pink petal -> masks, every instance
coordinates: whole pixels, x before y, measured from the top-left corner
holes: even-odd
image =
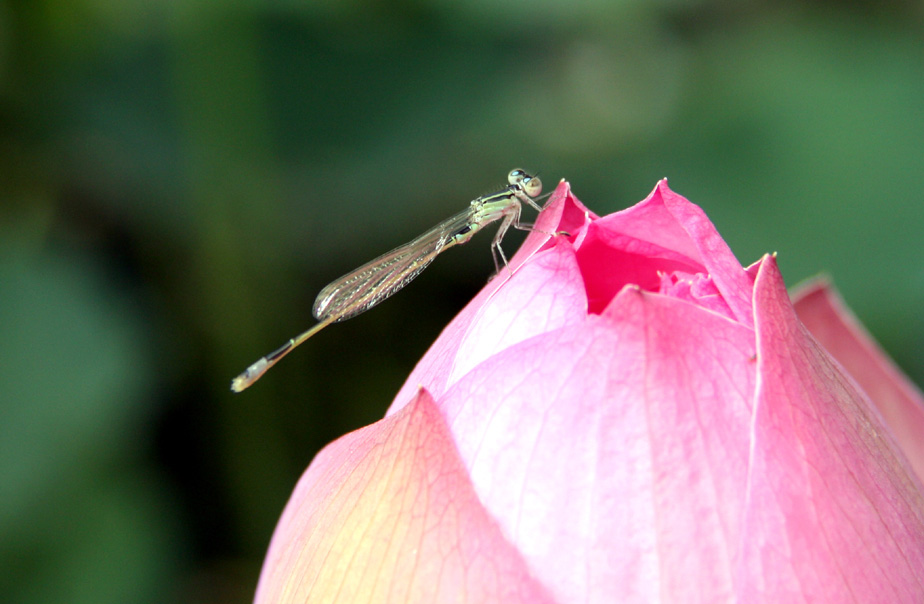
[[[671,274],[661,274],[661,285],[658,293],[689,301],[699,306],[706,308],[730,318],[734,318],[734,314],[715,285],[711,277],[705,273],[687,274],[675,272]]]
[[[755,284],[755,323],[757,331],[760,382],[752,434],[753,441],[746,515],[736,581],[736,602],[920,602],[924,587],[924,497],[889,433],[862,393],[806,331],[796,317],[774,258],[765,256]]]
[[[739,323],[748,326],[752,326],[752,303],[753,281],[737,260],[730,248],[715,228],[702,209],[669,189],[666,180],[662,180],[657,186],[663,197],[665,207],[684,228],[693,242],[710,276]]]
[[[511,602],[551,602],[543,587],[531,576],[520,555],[506,540],[478,500],[445,425],[429,394],[421,390],[416,398],[393,416],[347,435],[325,448],[314,460],[296,488],[277,527],[262,572],[255,602],[276,604],[318,602],[356,603]]]
[[[478,313],[478,319],[473,322],[460,343],[449,377],[450,385],[490,357],[520,342],[556,329],[584,321],[587,315],[587,299],[574,251],[568,243],[561,244],[536,254],[528,264],[522,265],[508,283],[483,303]]]
[[[815,337],[850,374],[877,406],[892,430],[919,477],[924,481],[924,395],[902,373],[853,315],[830,285],[825,280],[818,280],[794,293],[794,305],[800,319]]]
[[[448,390],[440,403],[480,499],[533,570],[560,602],[640,602],[689,600],[692,594],[706,603],[727,599],[732,592],[732,559],[739,540],[749,446],[750,401],[756,386],[753,332],[721,316],[683,301],[626,287],[603,314],[519,343],[473,369]]]
[[[694,275],[699,273],[708,274],[722,300],[713,310],[728,309],[729,315],[745,325],[751,325],[752,318],[751,303],[752,278],[740,265],[729,248],[701,209],[668,188],[666,180],[662,180],[645,200],[626,210],[601,218],[590,225],[586,238],[580,244],[578,258],[587,286],[590,312],[597,313],[628,283],[649,291],[660,291],[662,275],[676,273]]]

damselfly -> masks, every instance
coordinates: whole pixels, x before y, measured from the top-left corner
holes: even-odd
[[[449,248],[466,242],[486,225],[501,220],[491,248],[497,272],[501,270],[499,259],[507,266],[507,261],[500,244],[510,226],[529,231],[531,226],[520,223],[521,204],[526,203],[537,210],[542,210],[534,200],[541,192],[542,187],[540,179],[520,169],[509,172],[507,186],[499,191],[473,199],[466,210],[442,222],[413,240],[371,261],[327,285],[318,295],[313,306],[313,314],[318,323],[300,335],[290,340],[280,348],[256,361],[232,381],[231,389],[238,393],[250,386],[285,355],[328,325],[348,319],[364,312],[396,293],[424,270],[437,255]]]

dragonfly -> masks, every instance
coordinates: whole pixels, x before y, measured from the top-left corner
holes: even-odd
[[[541,212],[542,208],[534,201],[541,194],[542,184],[539,177],[520,169],[514,169],[508,175],[508,184],[502,190],[475,198],[465,210],[433,227],[411,241],[363,265],[330,283],[320,291],[313,305],[313,315],[318,322],[312,327],[252,364],[232,381],[231,391],[241,392],[250,386],[286,355],[327,326],[356,316],[368,310],[395,294],[421,273],[440,253],[456,245],[464,244],[486,226],[497,221],[501,221],[491,246],[496,272],[500,273],[501,263],[510,270],[500,243],[510,226],[523,230],[532,230],[532,226],[520,222],[521,208],[524,203]]]

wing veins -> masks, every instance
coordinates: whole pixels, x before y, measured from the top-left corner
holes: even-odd
[[[316,319],[321,320],[332,318],[334,322],[342,321],[362,313],[395,294],[423,271],[439,253],[455,244],[453,236],[471,224],[472,212],[469,208],[437,225],[413,240],[386,253],[343,276],[322,289],[315,301],[313,312]]]

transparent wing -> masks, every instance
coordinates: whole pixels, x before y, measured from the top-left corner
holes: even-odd
[[[320,321],[329,319],[333,322],[342,321],[360,314],[393,295],[420,274],[440,252],[455,244],[454,235],[466,233],[472,226],[472,209],[467,209],[435,226],[412,241],[393,250],[367,263],[327,285],[319,294],[314,303],[313,316]]]

